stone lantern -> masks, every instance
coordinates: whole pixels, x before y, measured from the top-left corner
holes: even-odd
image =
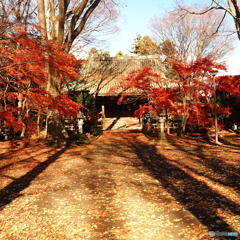
[[[84,120],[84,114],[83,116],[82,112],[79,112],[77,115],[77,120],[78,130],[80,134],[83,134],[83,130]]]
[[[159,131],[160,129],[159,135],[159,139],[164,139],[166,138],[165,129],[166,115],[162,114],[160,114],[159,117]]]

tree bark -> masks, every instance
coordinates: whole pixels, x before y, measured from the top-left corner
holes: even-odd
[[[80,35],[84,28],[87,22],[87,21],[93,12],[98,6],[101,1],[102,0],[95,0],[90,6],[84,14],[84,8],[85,10],[89,1],[87,0],[82,0],[78,7],[74,8],[76,9],[76,11],[72,17],[70,27],[64,43],[66,47],[66,52],[69,52],[73,43],[74,40]],[[77,27],[77,23],[81,16],[83,17]]]
[[[55,142],[60,146],[64,143],[65,139],[63,132],[63,128],[62,123],[59,112],[57,110],[53,109],[49,109],[47,115],[47,122],[46,127],[47,131],[47,137],[48,141],[53,142]],[[56,71],[50,67],[52,66],[49,66],[49,77],[48,82],[47,91],[50,92],[53,97],[57,97],[61,92],[61,83],[57,77],[56,76],[57,73],[53,72]]]
[[[88,20],[92,13],[97,7],[101,0],[93,0],[95,1],[83,0],[76,4],[74,9],[68,11],[70,0],[58,0],[58,4],[54,5],[54,0],[38,0],[38,10],[42,36],[47,39],[56,40],[65,45],[65,51],[69,52],[73,43],[76,38],[83,30]],[[47,138],[51,141],[57,142],[60,146],[65,138],[63,133],[63,129],[58,111],[56,110],[49,110],[47,114],[46,124],[47,134]],[[54,97],[60,95],[61,91],[61,83],[57,77],[56,79],[56,73],[50,66],[48,67],[49,77],[47,87],[47,91]],[[72,15],[70,22],[70,27],[66,29],[67,24],[66,20]]]
[[[45,4],[44,0],[38,0],[38,8],[39,22],[40,24],[42,37],[46,38],[47,37],[46,24],[46,19],[45,8]]]

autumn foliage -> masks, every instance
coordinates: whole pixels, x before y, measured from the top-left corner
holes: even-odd
[[[35,131],[49,109],[54,109],[58,110],[61,116],[72,115],[77,114],[81,105],[70,100],[64,92],[63,88],[64,84],[79,77],[78,70],[82,63],[72,55],[66,53],[61,45],[54,41],[40,40],[37,29],[32,29],[31,33],[27,33],[19,29],[16,29],[4,35],[0,41],[0,94],[1,98],[0,111],[0,116],[1,126],[5,125],[16,132],[25,129],[31,133]],[[48,90],[49,67],[54,70],[56,79],[57,78],[61,81],[62,89],[61,94],[57,96],[53,96]]]
[[[221,107],[216,101],[216,105],[214,102],[214,91],[217,93],[222,91],[225,95],[232,96],[240,96],[240,76],[230,77],[229,76],[213,77],[211,72],[218,70],[223,70],[225,69],[224,65],[216,63],[211,57],[206,57],[190,63],[186,63],[176,60],[170,59],[165,63],[170,70],[171,68],[171,74],[165,72],[161,75],[154,73],[150,67],[145,67],[132,71],[120,84],[123,89],[122,95],[119,99],[118,103],[121,104],[126,97],[134,91],[141,95],[141,98],[145,99],[147,103],[140,109],[134,113],[138,117],[146,112],[151,111],[158,113],[163,113],[167,115],[169,119],[176,119],[181,120],[181,130],[183,134],[187,124],[198,126],[212,126],[215,112],[219,116],[224,116],[231,112],[231,108]],[[129,91],[129,89],[133,89],[133,91]]]

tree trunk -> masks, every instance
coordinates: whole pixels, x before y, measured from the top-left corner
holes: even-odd
[[[187,120],[187,116],[183,116],[181,127],[181,135],[184,136],[186,132],[186,126]]]
[[[50,32],[50,26],[49,28],[50,21],[52,24],[55,20],[56,22],[55,16],[53,16],[54,11],[52,2],[51,0],[49,6],[46,1],[47,0],[38,0],[38,8],[39,20],[41,28],[41,33],[43,37],[43,41],[45,41],[45,39],[51,39],[56,38],[55,25],[53,27],[52,32]],[[59,145],[63,145],[62,144],[65,140],[64,136],[62,132],[63,130],[60,117],[58,111],[56,110],[49,109],[47,113],[46,119],[45,136],[46,137],[48,141],[55,142]],[[48,76],[47,91],[54,97],[58,96],[60,93],[60,87],[61,83],[60,82],[55,76],[56,73],[54,71],[51,67],[52,66],[48,65]]]
[[[65,138],[63,132],[63,128],[59,114],[57,110],[49,110],[48,114],[47,125],[47,139],[49,142],[53,142],[57,144],[58,146],[62,146],[65,142]]]
[[[39,21],[41,29],[41,33],[44,38],[48,37],[47,36],[46,26],[46,22],[45,7],[44,0],[38,0],[38,9]]]
[[[166,120],[166,131],[167,135],[170,135],[170,125],[168,117]]]
[[[63,132],[63,128],[59,112],[55,109],[49,109],[47,114],[46,127],[47,136],[47,140],[54,142],[55,142],[59,145],[61,145],[65,142],[65,138]],[[57,97],[61,92],[61,82],[57,78],[53,68],[49,67],[49,77],[48,81],[47,90],[53,97]]]

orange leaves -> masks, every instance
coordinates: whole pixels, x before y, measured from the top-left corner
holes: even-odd
[[[230,113],[231,109],[212,105],[215,87],[216,87],[217,91],[224,91],[236,95],[240,95],[240,76],[234,77],[218,77],[214,78],[211,74],[214,70],[221,70],[226,69],[224,65],[216,63],[211,57],[206,57],[190,63],[187,63],[171,59],[167,59],[166,65],[172,69],[171,74],[165,74],[173,76],[170,78],[164,77],[154,73],[150,67],[143,67],[133,71],[121,82],[121,86],[124,90],[118,103],[122,103],[123,99],[128,96],[129,89],[136,89],[142,91],[131,91],[136,95],[141,95],[147,102],[145,106],[134,114],[139,116],[150,109],[158,113],[164,112],[168,112],[169,116],[173,118],[179,118],[191,125],[200,125],[207,126],[213,124],[213,114],[216,108],[218,116],[223,116]]]
[[[238,76],[221,76],[216,78],[216,79],[218,83],[217,87],[217,91],[220,91],[228,93],[235,96],[240,96],[240,75],[236,75]]]
[[[55,78],[60,76],[59,80],[63,82],[65,82],[71,80],[75,80],[79,78],[78,67],[80,67],[83,63],[83,61],[77,60],[74,56],[73,54],[66,53],[64,50],[63,46],[61,46],[58,42],[54,41],[48,41],[46,47],[47,51],[51,54],[47,54],[47,61],[49,61],[51,68],[56,70],[56,74]]]
[[[124,86],[124,89],[138,88],[139,89],[149,90],[153,87],[152,84],[153,83],[154,83],[159,76],[158,74],[154,73],[150,67],[147,67],[145,66],[141,68],[133,71],[129,73],[129,74],[126,78],[122,80],[120,85]]]
[[[36,88],[32,88],[28,90],[27,95],[30,100],[31,98],[31,103],[30,103],[33,107],[33,108],[37,109],[41,109],[45,112],[46,112],[48,107],[49,107],[51,102],[51,98],[50,94],[46,91],[42,89]]]
[[[5,36],[5,40],[0,40],[0,77],[1,75],[0,95],[3,99],[3,109],[8,109],[8,111],[0,111],[0,119],[17,131],[25,125],[28,129],[31,133],[36,127],[34,122],[36,119],[35,113],[40,112],[42,114],[46,113],[48,109],[57,109],[62,116],[67,115],[76,115],[81,105],[73,102],[65,95],[56,97],[46,90],[48,83],[50,74],[61,82],[65,83],[79,78],[78,68],[81,66],[82,62],[78,60],[71,54],[67,54],[58,42],[45,40],[40,39],[37,31],[33,29],[30,34],[19,28],[15,28]],[[12,107],[11,111],[8,106]],[[53,70],[50,73],[49,69]]]
[[[78,60],[71,54],[66,53],[63,48],[58,42],[46,40],[42,41],[37,37],[34,37],[21,30],[19,32],[15,32],[11,34],[8,34],[8,40],[4,40],[0,45],[2,54],[4,51],[4,61],[0,67],[0,70],[4,70],[6,74],[15,79],[19,81],[19,84],[23,83],[26,84],[32,81],[41,86],[45,86],[48,80],[48,76],[47,72],[49,64],[56,72],[56,76],[63,82],[79,78],[78,67],[81,66],[82,62]]]
[[[16,84],[21,85],[30,84],[31,82],[35,82],[42,86],[46,85],[47,78],[46,69],[47,65],[46,64],[46,59],[44,55],[44,50],[38,40],[34,38],[32,39],[26,34],[22,35],[20,32],[17,36],[12,36],[8,38],[7,45],[5,41],[4,48],[4,61],[1,61],[0,71],[3,71],[5,76],[12,79],[13,84],[18,83]]]
[[[171,59],[167,59],[168,64],[169,64],[173,67],[176,72],[176,73],[180,75],[182,79],[192,77],[190,78],[194,78],[196,76],[201,76],[201,77],[205,76],[209,76],[209,72],[213,71],[214,70],[226,70],[226,68],[224,65],[216,63],[214,60],[215,59],[211,56],[203,58],[200,58],[194,62],[186,63],[179,60]]]
[[[52,102],[51,107],[51,108],[56,109],[58,110],[61,116],[73,116],[78,114],[79,110],[79,109],[83,107],[84,106],[80,104],[72,101],[67,95],[62,95],[55,97]]]
[[[16,92],[9,92],[7,96],[7,100],[11,102],[13,102],[17,100],[18,98],[18,93]]]
[[[8,110],[6,111],[0,111],[0,119],[4,121],[5,121],[5,125],[8,127],[12,127],[15,132],[20,131],[21,131],[24,126],[25,126],[23,122],[19,121],[15,115],[14,114],[14,110],[16,110],[12,108],[8,108]]]
[[[139,117],[142,116],[144,113],[156,110],[151,106],[144,106],[140,108],[134,112],[134,116],[137,117]]]

